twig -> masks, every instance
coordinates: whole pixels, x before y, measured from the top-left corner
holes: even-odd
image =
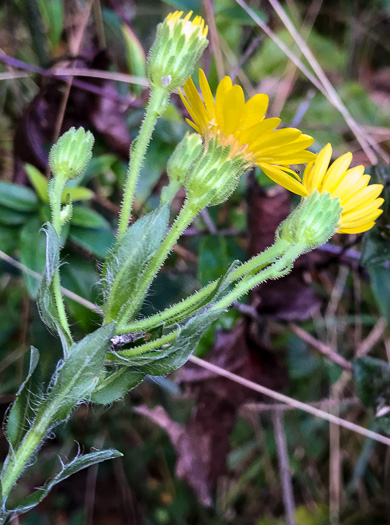
[[[252,39],[252,40],[242,55],[237,63],[230,72],[229,75],[232,81],[235,79],[239,72],[239,71],[248,59],[257,48],[260,43],[263,39],[263,35],[259,35]]]
[[[382,316],[376,323],[366,338],[362,341],[360,345],[356,350],[356,357],[361,357],[367,354],[376,343],[382,338],[386,331],[387,326],[387,322]]]
[[[200,213],[201,216],[210,234],[217,234],[217,229],[207,209],[205,207]]]
[[[296,525],[295,516],[295,505],[292,486],[291,476],[288,458],[288,453],[286,439],[281,411],[274,411],[272,417],[274,429],[274,433],[277,450],[280,477],[282,488],[282,492],[285,510],[286,525]]]
[[[244,410],[260,412],[277,411],[288,411],[296,409],[291,406],[285,404],[267,403],[245,403],[239,410]],[[359,399],[356,397],[351,398],[346,398],[341,400],[329,399],[325,399],[317,402],[307,403],[310,407],[311,406],[323,409],[326,408],[330,409],[335,408],[343,408],[347,406],[360,403]]]
[[[32,270],[23,264],[16,260],[11,257],[4,252],[0,250],[0,258],[7,262],[14,267],[18,269],[35,278],[40,281],[42,280],[42,275]],[[83,298],[71,291],[61,286],[61,290],[64,295],[89,309],[101,314],[102,312],[101,308],[93,303]]]
[[[189,361],[216,374],[229,379],[247,388],[260,393],[278,401],[283,402],[295,408],[320,418],[336,424],[347,429],[384,444],[390,447],[390,438],[387,437],[336,416],[280,393],[246,379],[207,361],[201,359],[195,356],[190,356]]]
[[[219,37],[215,22],[213,4],[212,0],[203,0],[203,3],[206,13],[207,22],[209,27],[209,31],[212,51],[214,54],[215,62],[219,79],[221,80],[224,75],[223,59],[219,42]]]
[[[316,339],[310,334],[295,324],[293,323],[289,323],[288,326],[292,332],[296,334],[297,336],[317,350],[332,361],[340,366],[346,370],[351,372],[353,368],[352,364],[330,347],[324,343]]]

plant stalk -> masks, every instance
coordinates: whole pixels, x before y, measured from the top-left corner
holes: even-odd
[[[165,106],[169,96],[168,92],[163,88],[152,88],[149,100],[146,110],[144,119],[142,123],[138,137],[133,143],[130,150],[130,156],[129,165],[120,215],[117,235],[118,239],[126,232],[131,215],[135,191],[138,178],[145,155],[149,143],[158,118],[161,114],[162,110]]]

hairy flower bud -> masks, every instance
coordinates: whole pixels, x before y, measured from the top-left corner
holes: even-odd
[[[192,10],[182,19],[183,11],[177,11],[168,15],[161,24],[158,25],[156,37],[149,54],[148,61],[148,70],[149,80],[152,87],[164,87],[170,92],[183,85],[186,80],[192,73],[197,62],[202,54],[208,43],[207,36],[208,29],[202,17],[196,15],[191,22]]]
[[[303,199],[301,203],[279,227],[277,231],[277,238],[281,238],[291,244],[300,245],[304,248],[302,252],[307,252],[327,242],[333,235],[337,231],[342,211],[339,198],[334,198],[328,193],[320,193],[316,190],[308,197]]]
[[[87,132],[81,127],[77,129],[73,127],[61,136],[55,145],[51,149],[49,157],[49,163],[52,171],[55,176],[59,176],[70,179],[75,178],[82,174],[91,158],[94,139],[93,135],[88,130]]]
[[[242,156],[238,155],[230,158],[230,146],[224,147],[218,144],[218,138],[210,140],[203,152],[192,165],[185,179],[185,185],[189,201],[204,201],[209,196],[208,205],[211,206],[219,204],[227,200],[236,188],[238,184],[240,176],[248,169],[248,164]]]

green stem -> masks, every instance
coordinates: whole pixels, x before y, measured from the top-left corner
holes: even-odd
[[[1,480],[2,488],[2,497],[3,501],[7,497],[20,476],[23,470],[46,435],[51,425],[51,420],[58,408],[57,406],[50,410],[50,409],[44,412],[40,417],[38,415],[36,420],[16,451],[15,453],[10,452],[8,456],[8,462]]]
[[[211,309],[225,309],[232,303],[248,292],[253,288],[266,281],[266,280],[279,278],[287,274],[291,269],[294,262],[304,251],[305,246],[298,244],[290,246],[278,260],[263,270],[251,276],[247,272],[247,277],[238,283],[233,290],[220,300],[213,305]],[[148,351],[159,347],[175,340],[180,330],[175,330],[162,337],[132,349],[117,352],[123,358],[129,358],[143,354]],[[110,362],[120,362],[119,358],[112,354],[106,357]],[[279,245],[277,241],[272,249]],[[283,245],[285,249],[285,243]]]
[[[116,331],[117,334],[122,334],[146,331],[171,319],[180,320],[180,316],[185,317],[188,311],[194,307],[197,303],[201,303],[207,296],[212,294],[218,287],[220,281],[213,281],[203,288],[178,304],[176,304],[148,318],[128,324],[119,324]],[[261,270],[265,266],[272,263],[277,258],[283,254],[289,244],[278,241],[278,242],[257,256],[236,268],[229,276],[229,282],[233,282],[238,279],[252,272]]]
[[[57,174],[52,181],[52,187],[49,191],[49,197],[51,209],[52,224],[59,238],[61,237],[61,232],[62,228],[61,221],[61,203],[62,195],[67,179]],[[68,339],[68,343],[72,344],[72,338],[61,290],[59,269],[56,269],[52,281],[52,286],[56,304],[59,321],[66,334]]]
[[[117,354],[124,358],[130,358],[141,355],[151,350],[153,350],[162,346],[165,344],[170,343],[176,339],[180,331],[177,329],[163,336],[148,343],[143,344],[134,348],[128,350],[118,351]],[[122,360],[115,356],[115,354],[109,354],[106,356],[106,360],[112,362],[116,362],[124,364]]]
[[[277,261],[260,272],[250,277],[245,278],[237,284],[233,290],[212,306],[212,309],[222,309],[226,308],[235,301],[255,287],[269,279],[275,279],[283,276],[290,272],[294,261],[304,252],[306,247],[299,244],[295,245],[292,245]]]
[[[118,239],[126,232],[131,214],[135,190],[142,163],[154,129],[158,118],[167,101],[169,94],[164,88],[152,88],[149,100],[146,110],[145,117],[142,123],[138,137],[133,143],[130,152],[130,158],[128,171],[120,216],[118,231]]]
[[[187,200],[176,220],[167,234],[157,253],[152,257],[138,284],[130,305],[123,313],[122,318],[117,320],[119,324],[123,319],[126,323],[132,317],[146,291],[178,239],[182,233],[192,221],[199,212],[207,203],[201,203],[199,202],[195,205]]]

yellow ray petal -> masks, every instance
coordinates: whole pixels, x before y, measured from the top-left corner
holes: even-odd
[[[374,201],[366,206],[353,211],[347,213],[342,215],[342,222],[343,224],[361,220],[365,218],[370,216],[371,214],[376,212],[379,207],[384,203],[384,199],[380,198]]]
[[[232,87],[232,83],[230,77],[227,76],[222,79],[217,88],[216,97],[215,110],[216,120],[220,128],[222,128],[224,124],[223,117],[224,100],[227,93]]]
[[[309,184],[308,189],[309,193],[313,192],[316,188],[320,188],[321,184],[329,166],[330,161],[332,154],[332,148],[329,142],[319,153],[315,162],[314,167],[309,180],[308,183]]]
[[[242,129],[251,127],[263,120],[268,106],[269,101],[269,97],[265,94],[255,94],[251,99],[246,102],[243,114],[242,119],[241,125]]]
[[[262,137],[266,133],[273,131],[280,123],[282,119],[276,118],[269,118],[262,121],[248,128],[244,128],[241,124],[241,131],[238,131],[235,135],[241,144],[245,144],[248,143],[253,150],[252,145],[255,144],[256,140]]]
[[[355,185],[353,190],[350,194],[340,197],[340,201],[342,206],[347,205],[350,199],[358,192],[367,187],[368,184],[371,178],[369,175],[363,175],[358,181]],[[352,170],[349,170],[345,173],[348,173]]]
[[[383,189],[383,186],[379,184],[373,184],[368,187],[364,188],[358,192],[353,195],[343,206],[343,213],[348,213],[346,212],[353,211],[366,203],[373,201],[379,196]]]
[[[205,104],[208,115],[209,120],[215,119],[215,102],[208,82],[205,74],[203,70],[199,68],[199,80],[200,86]]]
[[[369,230],[375,225],[374,221],[370,222],[369,222],[364,225],[358,227],[346,228],[342,228],[338,230],[338,233],[353,234],[362,233]]]
[[[243,111],[245,104],[245,99],[243,91],[241,87],[237,85],[235,85],[227,92],[225,97],[223,109],[224,119],[224,126],[220,128],[226,135],[230,135],[236,131],[242,117]]]
[[[296,194],[303,196],[307,196],[308,194],[306,188],[303,187],[303,185],[290,176],[284,173],[282,170],[268,164],[260,163],[259,166],[263,171],[270,179]]]
[[[320,185],[319,190],[324,192],[327,191],[332,194],[333,191],[337,185],[344,176],[352,160],[352,153],[348,152],[340,157],[334,161],[328,170],[322,182]]]
[[[351,196],[355,191],[355,187],[358,183],[364,173],[364,166],[358,166],[351,169],[346,172],[345,173],[344,177],[332,193],[332,197],[338,197],[344,200],[346,195]]]

